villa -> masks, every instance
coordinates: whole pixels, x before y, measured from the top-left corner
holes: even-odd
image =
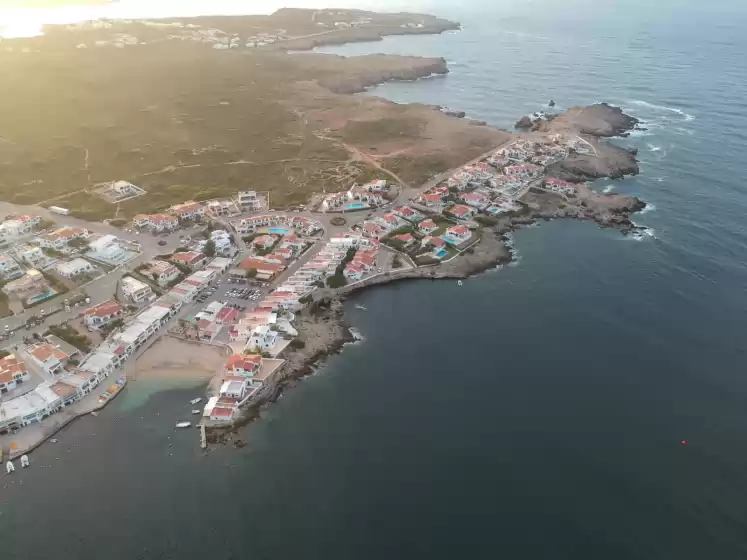
[[[177,267],[170,263],[164,261],[154,260],[147,262],[145,268],[141,269],[141,274],[148,278],[152,278],[160,286],[166,286],[178,278],[181,273]]]
[[[269,325],[262,325],[254,328],[248,341],[245,347],[249,350],[256,350],[265,351],[273,347],[277,342],[279,333],[271,329]]]
[[[348,281],[357,281],[361,279],[364,273],[363,268],[358,265],[350,263],[345,267],[343,274]]]
[[[168,212],[182,220],[193,219],[204,216],[204,209],[201,204],[192,200],[190,200],[179,204],[171,206]]]
[[[7,283],[2,287],[2,291],[8,295],[14,294],[19,295],[24,294],[28,295],[34,292],[40,293],[47,287],[46,280],[42,274],[37,269],[29,269],[22,277]]]
[[[251,377],[258,373],[261,367],[262,359],[260,355],[252,354],[233,354],[227,358],[224,367],[224,372],[228,375],[246,377]]]
[[[154,297],[151,287],[139,280],[130,276],[126,276],[121,279],[121,288],[124,295],[129,299],[135,303],[142,303]]]
[[[235,212],[235,208],[233,204],[229,201],[223,200],[216,200],[210,201],[207,205],[207,211],[214,216],[218,217],[231,215]]]
[[[486,196],[482,194],[475,192],[465,193],[459,197],[468,205],[480,209],[484,209],[490,203],[490,199]]]
[[[505,167],[504,173],[509,176],[518,176],[526,178],[529,178],[537,176],[540,173],[541,169],[539,166],[529,163],[520,164],[512,165]]]
[[[171,214],[161,213],[157,213],[155,214],[138,214],[133,219],[133,224],[137,227],[151,229],[152,231],[159,232],[175,230],[179,227],[179,218]]]
[[[427,235],[437,230],[439,226],[430,218],[422,221],[418,224],[418,230],[421,234]]]
[[[32,232],[37,224],[42,220],[37,216],[26,215],[8,216],[0,225],[0,243],[12,241],[17,239]]]
[[[29,380],[30,377],[26,363],[19,359],[13,354],[9,354],[0,360],[0,395],[15,389],[24,382]]]
[[[60,262],[55,267],[56,271],[62,276],[68,278],[73,278],[85,274],[91,274],[96,271],[96,267],[88,261],[82,258],[75,258],[68,262]]]
[[[472,207],[459,204],[454,204],[445,211],[454,216],[458,219],[462,220],[466,220],[472,217],[477,211],[476,209]]]
[[[415,242],[415,238],[409,233],[393,235],[390,238],[398,241],[402,243],[402,248],[406,248],[410,246]]]
[[[68,360],[79,352],[70,353],[70,354],[55,346],[47,342],[43,342],[26,347],[26,352],[30,355],[34,362],[44,369],[44,371],[51,375],[62,373],[64,370],[64,366]]]
[[[256,211],[260,210],[262,206],[261,199],[257,195],[256,191],[251,190],[249,191],[242,191],[238,192],[237,197],[239,206],[242,211]]]
[[[39,247],[60,250],[66,247],[73,240],[87,237],[89,234],[88,230],[84,228],[70,227],[63,227],[42,236],[38,240]]]
[[[177,252],[172,254],[170,260],[175,263],[186,266],[193,270],[197,269],[205,265],[209,258],[201,252],[193,251],[187,251],[185,252]]]
[[[27,264],[34,268],[43,268],[48,265],[51,260],[44,252],[41,248],[31,245],[25,245],[16,248],[16,255]],[[2,267],[0,264],[0,271]]]
[[[363,222],[362,229],[364,236],[378,239],[386,234],[387,230],[381,224],[377,222],[367,220]]]
[[[397,228],[407,222],[405,222],[393,213],[389,212],[381,216],[376,217],[375,220],[384,226],[388,230],[392,230]]]
[[[269,249],[274,245],[276,241],[276,237],[269,235],[262,235],[257,237],[252,241],[252,245],[256,248],[261,249]]]
[[[89,243],[90,251],[86,254],[90,258],[110,264],[114,264],[126,260],[130,257],[135,257],[134,253],[125,250],[116,236],[109,234],[104,235]]]
[[[24,273],[17,262],[13,258],[6,254],[0,254],[0,275],[5,280],[11,280],[22,277]]]
[[[442,237],[446,241],[455,245],[458,245],[464,243],[472,237],[472,234],[469,229],[465,226],[460,224],[449,228],[445,231]]]
[[[409,221],[416,222],[422,218],[422,214],[412,208],[408,206],[400,206],[393,208],[392,213],[401,218],[405,219]]]
[[[572,195],[576,194],[576,186],[573,184],[566,181],[551,177],[545,180],[545,188],[548,190],[566,195]]]
[[[419,197],[418,202],[422,204],[427,207],[437,211],[441,211],[445,206],[445,204],[440,194],[434,193],[425,193]]]
[[[83,320],[89,330],[97,330],[102,326],[123,316],[123,309],[121,305],[115,301],[108,300],[91,307],[83,311]]]

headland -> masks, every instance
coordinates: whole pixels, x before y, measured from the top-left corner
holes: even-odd
[[[48,29],[43,37],[2,43],[0,62],[12,77],[27,76],[24,94],[0,83],[0,92],[13,101],[5,108],[0,155],[5,173],[0,179],[0,195],[29,212],[59,212],[91,231],[119,228],[120,236],[141,252],[131,267],[117,266],[108,278],[130,277],[152,290],[153,298],[139,299],[130,280],[115,290],[115,298],[129,298],[122,322],[101,336],[101,344],[80,360],[66,364],[64,375],[78,375],[113,355],[111,368],[96,372],[96,385],[121,366],[131,378],[138,369],[202,376],[207,369],[215,369],[201,421],[214,441],[234,432],[326,356],[353,340],[341,301],[355,290],[406,279],[466,278],[512,260],[510,232],[538,221],[565,218],[587,220],[629,235],[641,234],[629,217],[646,206],[639,198],[595,191],[587,181],[639,173],[635,152],[607,141],[639,127],[638,120],[605,103],[523,118],[524,131],[514,133],[464,118],[464,112],[419,104],[400,105],[372,96],[350,96],[378,83],[448,74],[444,59],[380,55],[350,57],[290,52],[329,43],[376,39],[389,34],[436,33],[458,28],[458,24],[419,14],[384,15],[357,11],[282,10],[271,16],[163,21],[98,22]],[[53,106],[29,101],[52,97],[71,110],[46,114]],[[49,75],[68,75],[62,88],[50,89]],[[27,424],[6,418],[4,425],[14,430]],[[12,245],[12,258],[23,264],[23,253]],[[140,233],[167,238],[148,244]],[[205,360],[198,359],[200,345],[209,345]],[[167,354],[189,344],[177,360]],[[123,91],[121,83],[139,85]],[[31,239],[42,249],[47,241]]]

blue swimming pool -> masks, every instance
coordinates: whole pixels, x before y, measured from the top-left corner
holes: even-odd
[[[345,208],[348,210],[354,210],[366,208],[367,206],[366,204],[359,202],[351,202],[347,204]]]
[[[266,230],[270,233],[277,234],[285,235],[284,234],[288,233],[289,229],[282,227],[273,227]]]
[[[27,299],[27,304],[32,304],[49,298],[53,296],[57,293],[55,290],[50,289],[46,289],[46,290]]]
[[[443,248],[439,248],[438,250],[434,251],[434,256],[440,259],[446,256],[448,252],[447,250]]]

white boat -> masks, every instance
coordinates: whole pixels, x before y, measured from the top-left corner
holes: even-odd
[[[457,284],[459,285],[457,286],[462,286],[463,284],[462,280],[458,280]]]
[[[192,405],[199,404],[197,403],[201,402],[202,398],[198,397],[198,398],[193,399],[188,402]]]
[[[191,422],[183,421],[185,422],[178,422],[176,425],[177,428],[187,428],[191,426]]]
[[[27,455],[23,455],[21,458],[21,466],[24,468],[28,467],[30,463]]]
[[[198,415],[202,412],[201,411],[197,409],[194,409],[190,412],[194,415]]]
[[[364,306],[360,304],[356,304],[355,307],[357,309],[363,310],[367,310],[368,309]]]
[[[6,473],[9,474],[15,471],[15,468],[12,462],[11,461],[7,461],[6,466]]]
[[[53,442],[53,444],[58,442],[58,440],[56,439],[52,439],[50,440],[52,444]]]

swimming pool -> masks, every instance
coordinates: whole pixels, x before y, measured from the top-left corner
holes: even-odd
[[[351,202],[347,204],[345,208],[348,210],[354,210],[366,208],[367,206],[366,204],[359,202]]]
[[[284,235],[284,234],[288,233],[289,230],[287,228],[279,227],[273,227],[266,230],[270,233],[276,234],[280,234]]]
[[[46,289],[46,290],[38,294],[27,299],[27,304],[31,304],[47,299],[58,293],[54,290],[50,289]]]
[[[448,252],[447,250],[443,248],[439,248],[438,250],[434,251],[434,255],[435,257],[440,259],[446,256]]]

